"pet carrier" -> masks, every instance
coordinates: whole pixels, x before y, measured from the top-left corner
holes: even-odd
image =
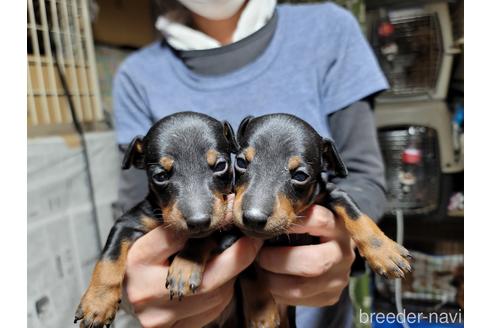
[[[376,117],[379,133],[379,141],[385,162],[388,197],[388,214],[395,209],[402,209],[404,214],[411,215],[425,214],[437,211],[445,210],[450,190],[449,173],[457,172],[463,169],[463,149],[453,144],[453,133],[450,114],[445,103],[440,101],[428,101],[424,102],[406,102],[398,104],[388,103],[377,105]]]
[[[388,213],[394,213],[397,208],[407,215],[423,215],[438,211],[441,217],[446,208],[450,186],[448,173],[453,173],[463,169],[462,154],[462,147],[459,142],[453,143],[458,137],[453,131],[451,118],[445,102],[451,74],[453,56],[455,52],[452,46],[453,40],[448,3],[442,0],[428,1],[367,0],[366,4],[368,9],[367,19],[368,37],[383,70],[390,84],[390,89],[377,97],[375,109],[381,147],[385,161],[388,192]]]
[[[27,54],[28,68],[27,119],[29,131],[43,131],[52,133],[68,128],[72,123],[72,117],[56,66],[56,60],[60,63],[61,69],[66,77],[69,91],[72,96],[76,113],[80,121],[86,125],[94,124],[103,120],[92,36],[90,25],[88,4],[86,0],[27,0]]]
[[[408,1],[369,1],[367,3],[368,12],[367,17],[368,37],[383,70],[390,84],[391,88],[377,99],[381,101],[420,100],[435,99],[445,99],[447,92],[452,66],[453,51],[452,47],[453,37],[451,27],[449,11],[446,1],[412,1],[409,6]]]

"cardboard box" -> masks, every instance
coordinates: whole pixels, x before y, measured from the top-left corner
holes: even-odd
[[[93,30],[94,40],[97,42],[118,46],[134,47],[138,48],[146,45],[152,42],[156,39],[156,35],[154,31],[154,20],[152,17],[152,6],[150,0],[98,0],[97,4],[99,8],[98,13],[93,23]]]

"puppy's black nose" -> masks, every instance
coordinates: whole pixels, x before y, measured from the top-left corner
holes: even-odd
[[[210,226],[211,220],[210,216],[208,215],[202,214],[204,215],[196,215],[188,218],[186,221],[188,228],[192,230],[199,230],[208,228]]]
[[[266,224],[268,219],[268,215],[265,214],[261,211],[257,209],[249,209],[243,213],[243,222],[247,227],[254,228],[263,228]]]

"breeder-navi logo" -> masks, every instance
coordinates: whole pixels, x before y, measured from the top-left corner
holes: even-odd
[[[404,308],[403,312],[395,313],[391,312],[385,313],[377,312],[379,313],[366,313],[359,309],[359,319],[361,324],[378,323],[390,323],[388,324],[406,322],[410,324],[425,322],[436,324],[454,324],[463,322],[463,314],[460,308],[458,312],[453,313],[441,312],[443,313],[432,312],[428,313],[416,312],[407,312]]]

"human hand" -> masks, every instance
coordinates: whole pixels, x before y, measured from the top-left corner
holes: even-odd
[[[323,206],[314,205],[307,210],[303,219],[290,230],[291,233],[307,233],[320,238],[320,244],[314,245],[278,247],[265,247],[261,249],[257,259],[258,263],[264,270],[265,279],[277,304],[315,306],[328,306],[337,303],[344,288],[348,285],[351,266],[355,259],[354,246],[342,220],[337,219],[332,212]]]
[[[230,302],[233,296],[235,277],[253,261],[262,244],[259,240],[243,237],[221,254],[210,260],[205,269],[202,284],[194,295],[185,297],[182,301],[175,300],[169,301],[169,291],[164,287],[169,265],[168,257],[181,249],[187,241],[161,226],[151,231],[136,241],[129,251],[126,270],[125,289],[128,301],[130,302],[137,317],[143,327],[201,327],[217,318]]]

